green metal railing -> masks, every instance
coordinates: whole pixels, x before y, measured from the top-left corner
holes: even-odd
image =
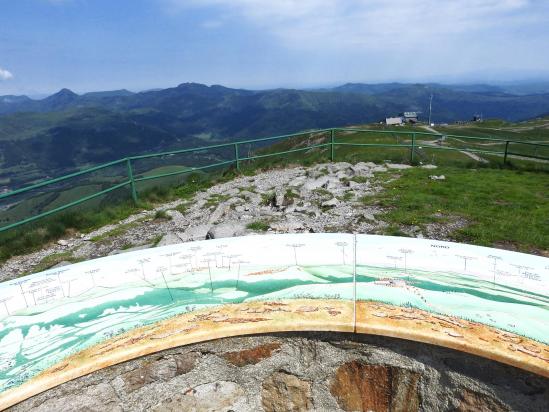
[[[49,210],[38,213],[0,227],[0,233],[54,214],[107,194],[123,187],[129,187],[133,202],[138,202],[138,195],[137,184],[146,181],[191,173],[202,170],[231,165],[240,170],[242,162],[251,160],[277,156],[320,148],[329,147],[329,157],[331,161],[335,160],[336,147],[368,147],[375,148],[388,147],[409,149],[409,162],[414,163],[417,152],[421,147],[418,138],[422,136],[466,141],[489,142],[502,145],[504,150],[493,150],[471,147],[461,147],[438,145],[423,145],[423,149],[428,149],[467,152],[475,154],[488,154],[502,157],[504,162],[508,162],[509,156],[517,156],[524,160],[532,159],[549,161],[549,144],[525,141],[486,137],[454,135],[414,131],[377,130],[352,128],[329,128],[249,140],[150,154],[132,156],[38,183],[6,193],[0,194],[0,200],[13,198],[18,195],[23,195],[37,189],[58,184],[74,178],[86,175],[114,166],[126,166],[127,179],[107,188],[88,195]],[[139,160],[209,151],[214,149],[224,149],[233,151],[233,158],[183,170],[156,174],[147,176],[136,177],[134,171],[134,163]],[[244,145],[263,144],[275,140],[287,139],[302,136],[312,136],[327,133],[327,142],[314,144],[282,151],[265,153],[242,156],[239,149]],[[336,139],[336,133],[356,133],[384,135],[388,134],[409,136],[409,143],[371,143],[343,142]],[[534,148],[534,153],[520,153],[509,150],[511,145],[523,145]],[[539,153],[539,148],[546,150],[547,156]]]

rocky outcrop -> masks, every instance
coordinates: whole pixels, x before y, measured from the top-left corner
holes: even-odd
[[[270,357],[272,353],[280,348],[281,344],[277,342],[273,342],[255,347],[250,349],[240,350],[242,351],[229,352],[223,355],[224,358],[233,365],[241,367],[246,365],[255,364],[262,360]]]
[[[498,400],[489,395],[468,390],[464,390],[461,394],[456,412],[507,412],[511,410]]]
[[[385,231],[388,226],[379,216],[385,209],[362,200],[375,195],[382,190],[377,173],[387,172],[384,179],[395,180],[400,177],[399,170],[410,166],[394,164],[379,165],[361,162],[354,164],[341,162],[315,165],[311,167],[297,167],[265,171],[253,176],[241,176],[198,193],[191,199],[173,201],[134,215],[115,224],[105,226],[88,234],[78,234],[50,245],[39,251],[23,256],[14,257],[0,266],[0,281],[8,280],[38,269],[43,270],[62,260],[66,263],[133,251],[148,247],[163,246],[184,242],[266,233],[351,232],[376,234]],[[468,224],[463,218],[445,216],[444,222],[432,222],[423,227],[406,225],[400,225],[399,231],[412,237],[446,240],[452,240],[452,233]],[[58,259],[52,259],[52,255],[57,255]]]
[[[351,164],[343,162],[316,165],[311,167],[297,167],[265,171],[253,176],[241,176],[198,193],[191,199],[173,201],[129,217],[115,224],[105,226],[88,234],[75,235],[51,245],[40,251],[24,256],[15,257],[0,266],[0,282],[30,271],[52,254],[62,254],[75,260],[85,260],[130,251],[142,246],[162,246],[191,241],[238,236],[253,233],[253,222],[262,222],[261,228],[268,224],[269,230],[255,230],[260,233],[348,232],[372,233],[385,226],[382,221],[367,221],[362,217],[365,213],[374,215],[380,211],[379,207],[368,206],[359,201],[361,197],[376,193],[381,190],[371,179],[376,171],[385,171],[386,167],[365,163]]]
[[[346,411],[367,411],[408,412],[418,411],[420,403],[418,387],[420,374],[406,369],[382,365],[373,365],[357,361],[353,361],[340,366],[337,371],[330,390],[337,400],[340,407]]]
[[[172,412],[189,411],[200,412],[223,411],[233,411],[246,410],[249,408],[243,388],[239,385],[233,382],[227,381],[220,381],[201,385],[189,389],[183,393],[179,393],[174,396],[162,401],[150,409],[152,412]]]
[[[311,387],[311,383],[286,372],[282,371],[277,371],[262,383],[262,407],[265,412],[295,412],[313,410]]]
[[[122,412],[124,409],[113,387],[108,383],[99,383],[85,387],[85,391],[71,392],[67,392],[60,396],[52,397],[35,405],[32,410],[38,412],[47,412],[51,411],[62,412],[85,411],[97,411],[106,410],[116,412]]]
[[[215,239],[233,237],[238,236],[242,236],[246,234],[246,225],[238,221],[229,222],[222,224],[216,225],[210,228],[207,233],[205,239]]]

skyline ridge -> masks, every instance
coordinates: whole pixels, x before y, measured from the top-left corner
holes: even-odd
[[[0,94],[44,94],[65,87],[78,91],[109,90],[124,87],[133,91],[174,85],[178,79],[187,79],[206,84],[219,83],[232,87],[259,89],[278,87],[320,87],[366,80],[370,83],[394,81],[461,83],[549,78],[549,55],[543,52],[549,42],[549,2],[537,0],[465,0],[458,2],[441,2],[434,0],[397,0],[390,2],[375,0],[283,0],[276,2],[252,0],[57,0],[4,1],[0,21]]]

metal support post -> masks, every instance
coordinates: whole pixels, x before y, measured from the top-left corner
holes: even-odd
[[[133,171],[130,158],[128,158],[127,161],[127,167],[128,175],[130,183],[132,198],[135,203],[139,202],[138,201],[138,199],[133,172]]]
[[[334,162],[334,146],[335,134],[334,129],[331,129],[330,132],[330,142],[331,154],[330,158],[331,162]]]
[[[508,163],[507,162],[508,151],[509,143],[511,142],[507,141],[506,142],[505,146],[504,159],[504,164]]]
[[[416,135],[414,132],[412,135],[412,139],[410,155],[410,163],[413,164],[414,160],[415,141]]]
[[[235,159],[236,164],[236,168],[239,172],[240,168],[239,153],[238,147],[238,143],[235,143],[234,145]]]

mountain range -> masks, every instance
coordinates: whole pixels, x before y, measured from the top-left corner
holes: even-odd
[[[499,118],[511,121],[532,118],[549,112],[549,84],[540,83],[535,87],[476,85],[407,84],[399,83],[371,84],[347,84],[333,88],[308,90],[282,89],[256,91],[190,83],[185,83],[176,87],[136,93],[125,90],[95,92],[79,95],[66,88],[42,100],[35,100],[25,96],[0,96],[0,183],[12,188],[48,176],[57,175],[93,164],[104,162],[131,155],[175,148],[184,148],[229,141],[267,136],[316,128],[347,126],[375,122],[404,111],[418,111],[427,116],[430,96],[433,95],[433,120],[437,122],[450,122],[469,119],[481,112],[485,118]]]

